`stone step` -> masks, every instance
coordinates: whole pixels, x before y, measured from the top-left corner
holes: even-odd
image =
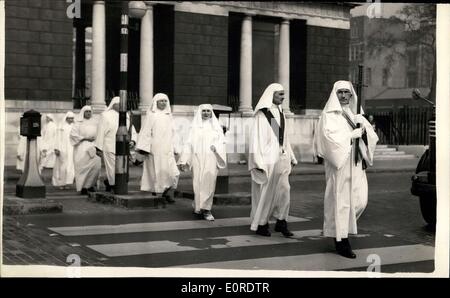
[[[374,160],[403,160],[416,159],[418,158],[414,155],[408,155],[404,154],[406,155],[378,155],[374,156]]]
[[[375,152],[393,152],[398,150],[395,148],[380,148],[376,147]]]
[[[376,145],[377,150],[379,147],[380,149],[383,148],[388,148],[388,145]]]
[[[116,206],[127,208],[127,209],[143,207],[148,207],[159,208],[160,206],[164,208],[166,207],[166,202],[164,198],[159,196],[155,196],[137,191],[135,192],[130,192],[126,195],[117,195],[106,192],[101,192],[89,193],[88,201],[106,204],[110,204]]]
[[[374,154],[377,155],[403,155],[406,153],[403,151],[375,151]]]

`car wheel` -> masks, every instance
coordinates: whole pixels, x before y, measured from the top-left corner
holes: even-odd
[[[436,198],[434,197],[420,196],[420,207],[422,215],[424,219],[427,223],[431,225],[435,225],[436,223]]]

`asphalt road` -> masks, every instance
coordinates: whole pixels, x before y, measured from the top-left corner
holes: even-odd
[[[64,213],[57,214],[17,216],[13,218],[22,227],[29,227],[30,238],[40,230],[39,237],[49,237],[91,253],[91,257],[102,261],[103,265],[112,266],[213,268],[218,269],[267,269],[355,271],[366,271],[374,257],[379,256],[380,272],[433,272],[434,233],[428,230],[421,216],[418,199],[409,193],[411,173],[372,173],[368,175],[369,187],[369,203],[358,223],[359,235],[350,238],[353,248],[359,257],[355,260],[344,259],[334,253],[332,241],[321,236],[323,213],[323,195],[325,184],[323,174],[291,176],[291,205],[289,227],[295,234],[293,239],[287,239],[275,232],[268,238],[256,236],[248,227],[250,206],[214,206],[212,211],[217,221],[211,222],[194,219],[189,199],[177,199],[176,203],[160,209],[144,209],[130,210],[91,202],[71,191],[48,190],[64,204]],[[245,177],[231,178],[230,191],[235,192],[250,191],[250,179]],[[190,190],[190,180],[180,180],[180,189]],[[13,192],[13,185],[6,185],[5,192]],[[134,182],[129,188],[138,188]]]

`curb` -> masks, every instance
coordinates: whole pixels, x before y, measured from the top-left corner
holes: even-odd
[[[366,173],[388,173],[411,172],[415,172],[416,168],[414,165],[414,167],[396,168],[370,168],[366,170]],[[317,170],[293,171],[290,176],[313,175],[318,175],[325,174],[325,169],[321,170]],[[10,175],[4,174],[4,182],[17,182],[21,176],[14,174],[15,175]],[[230,173],[229,178],[237,177],[250,177],[250,174],[247,170],[242,172]],[[191,179],[192,175],[190,173],[185,175],[180,176],[179,180],[186,179]],[[130,181],[140,180],[141,176],[131,176]]]
[[[61,213],[63,210],[63,205],[51,199],[25,199],[13,197],[5,197],[3,208],[3,215],[24,215],[33,214],[56,213]]]
[[[129,209],[136,208],[159,208],[161,204],[164,209],[166,206],[166,202],[163,197],[155,196],[139,192],[135,192],[127,195],[116,195],[111,193],[105,192],[90,192],[88,196],[88,201],[98,203],[112,205]]]

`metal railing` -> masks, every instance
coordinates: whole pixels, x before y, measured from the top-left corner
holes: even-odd
[[[432,107],[413,107],[405,106],[397,110],[385,111],[367,110],[366,115],[373,115],[376,126],[376,131],[380,139],[379,144],[399,145],[428,145],[429,141],[428,121],[432,117],[433,109]]]

